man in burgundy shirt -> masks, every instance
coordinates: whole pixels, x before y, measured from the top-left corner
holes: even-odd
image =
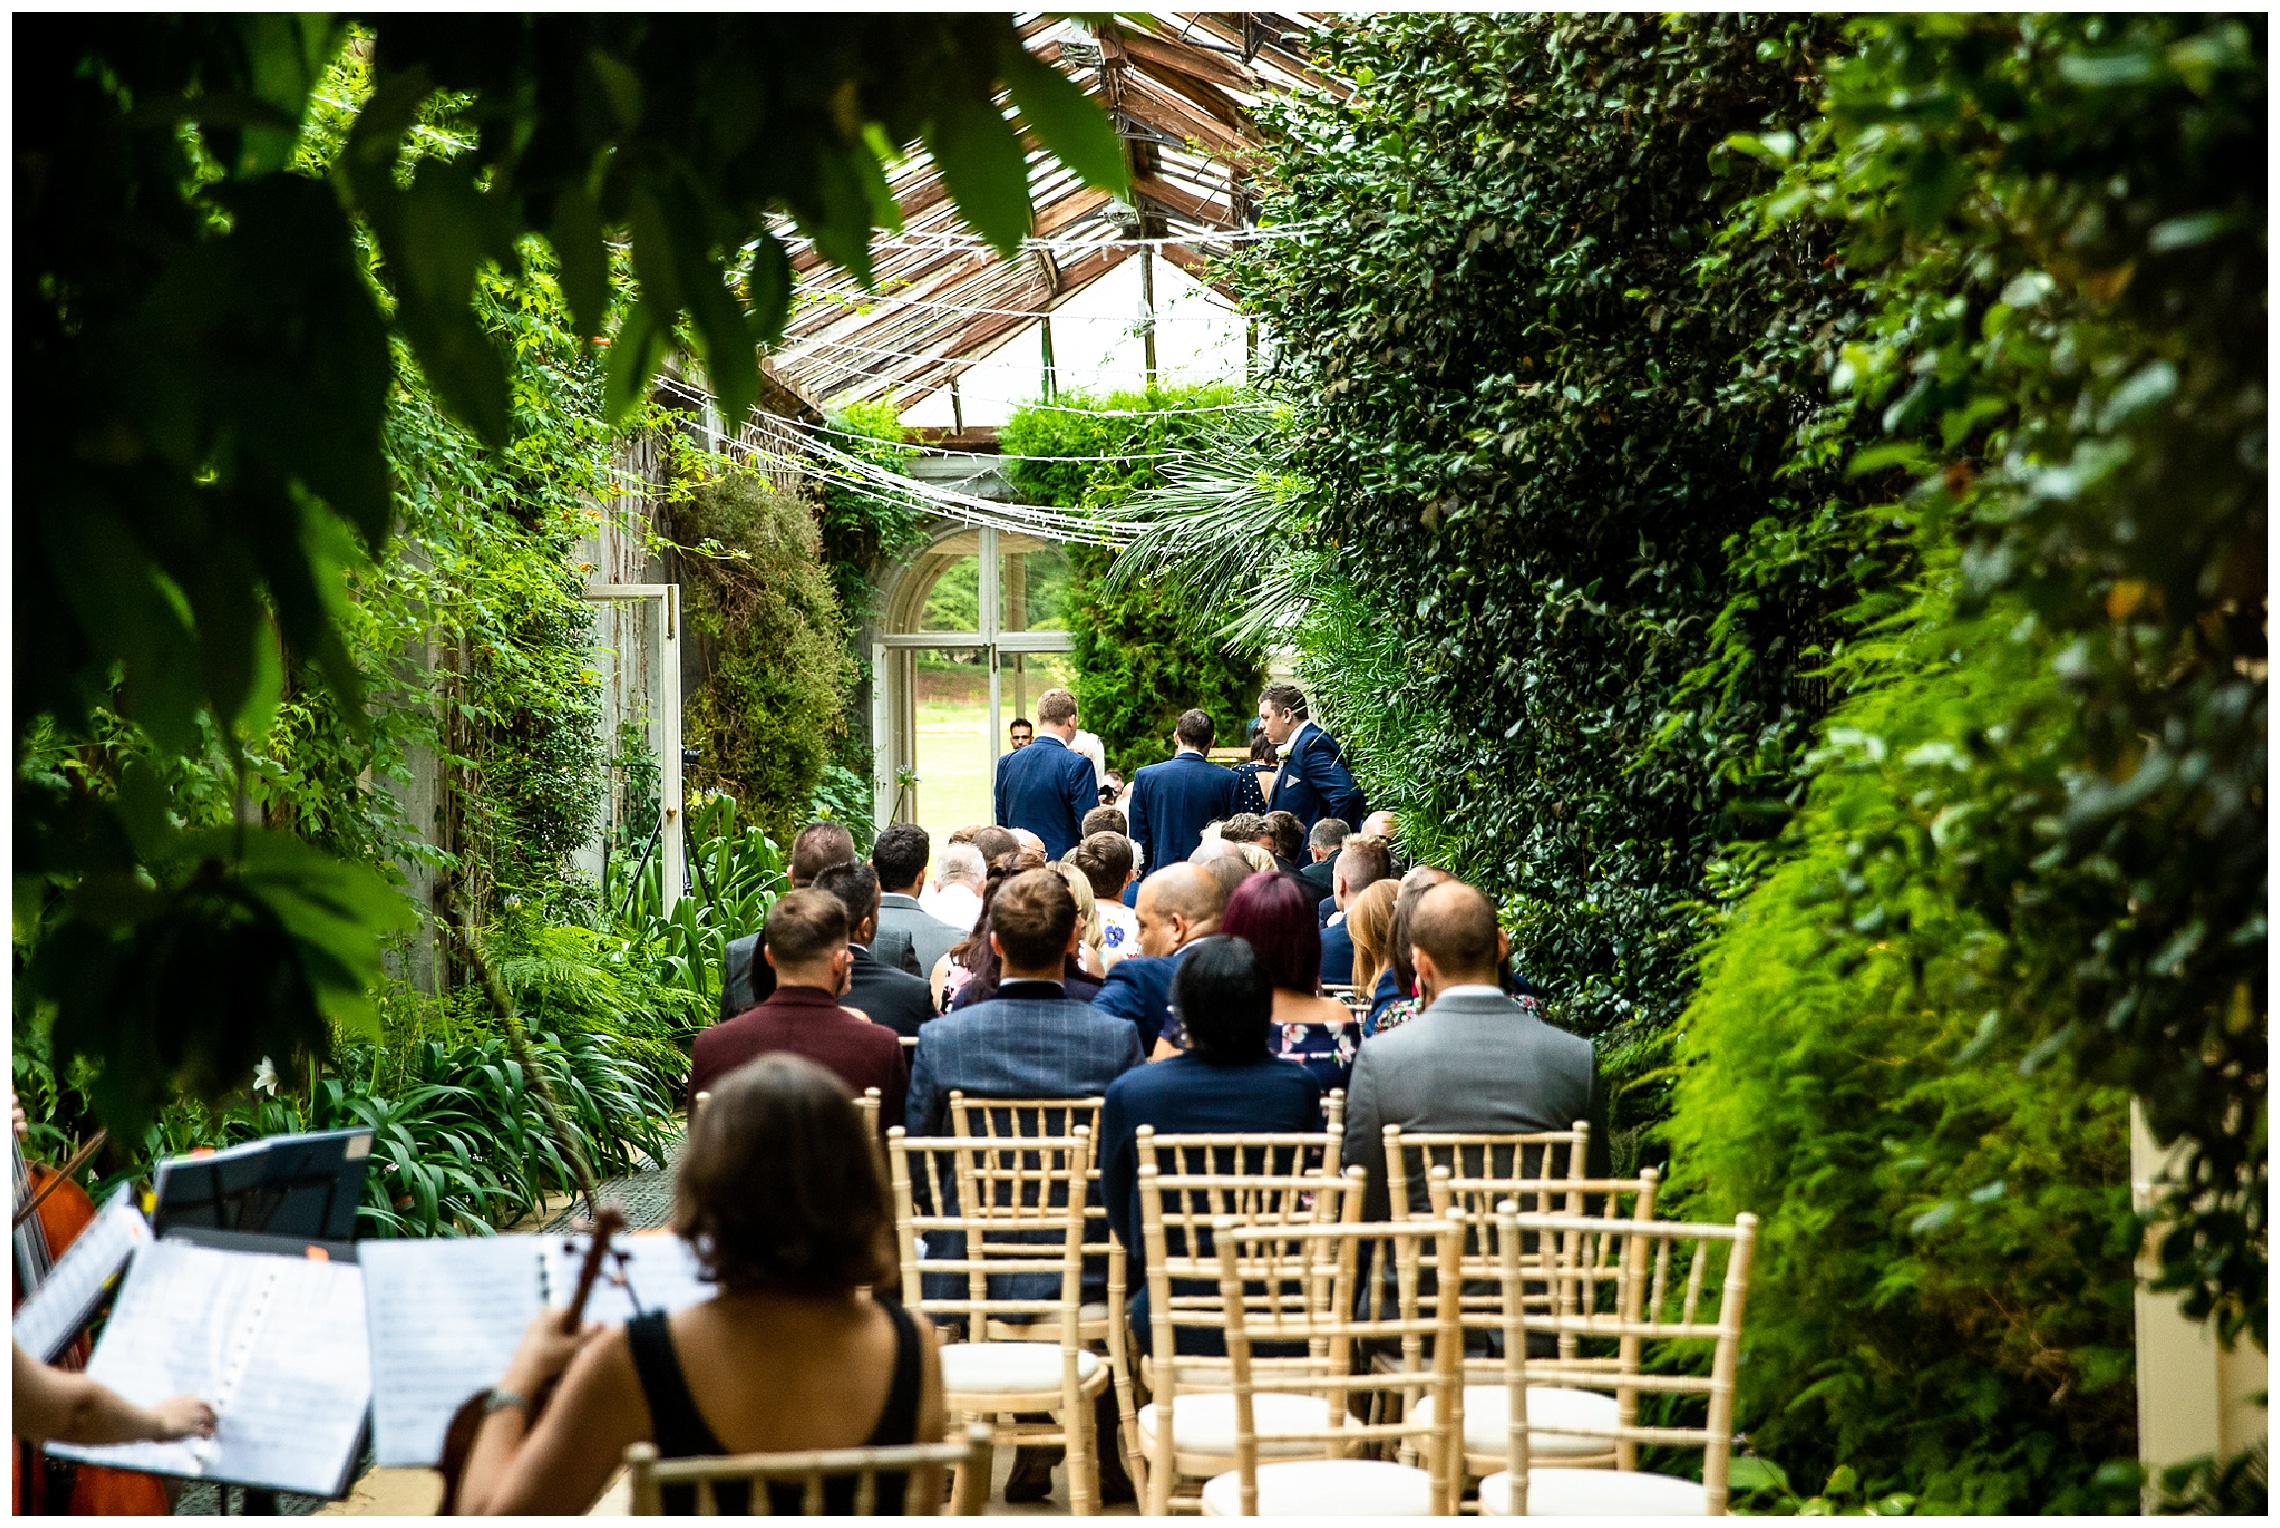
[[[693,1046],[690,1095],[710,1090],[721,1077],[763,1054],[782,1051],[800,1055],[833,1071],[859,1096],[868,1087],[878,1087],[882,1096],[881,1127],[902,1122],[909,1074],[897,1033],[840,1004],[853,970],[846,913],[838,897],[814,890],[794,890],[779,898],[767,917],[764,956],[777,981],[773,993],[758,1006],[698,1033]]]

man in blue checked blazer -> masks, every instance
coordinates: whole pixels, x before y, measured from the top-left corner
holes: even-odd
[[[1368,816],[1363,794],[1343,761],[1337,741],[1310,720],[1307,700],[1295,685],[1277,684],[1264,690],[1258,711],[1263,728],[1283,754],[1268,797],[1269,807],[1295,815],[1308,832],[1323,818],[1339,818],[1348,823],[1362,822]]]
[[[1079,935],[1075,899],[1059,873],[1041,869],[1014,876],[1001,887],[991,905],[991,938],[1003,964],[999,995],[921,1025],[905,1115],[906,1130],[914,1136],[949,1134],[948,1099],[953,1090],[971,1097],[1074,1098],[1101,1095],[1109,1083],[1144,1059],[1138,1030],[1131,1022],[1064,996],[1060,975]]]
[[[973,1098],[1084,1098],[1102,1095],[1113,1080],[1144,1063],[1138,1031],[1129,1021],[1065,997],[1059,977],[1080,936],[1076,901],[1066,882],[1053,870],[1032,870],[1007,878],[990,904],[991,941],[1002,962],[999,994],[921,1026],[904,1121],[911,1136],[950,1134],[949,1096],[954,1090]],[[1006,1489],[1009,1502],[1042,1500],[1061,1449],[1019,1448]],[[993,1298],[1050,1300],[1060,1294],[1060,1275],[1045,1273],[991,1275]],[[1132,1487],[1111,1456],[1100,1459],[1103,1501],[1130,1501]],[[935,1298],[963,1298],[967,1281],[964,1273],[923,1273],[924,1292]],[[964,1232],[929,1232],[925,1255],[953,1261],[964,1256]],[[1113,1440],[1118,1424],[1113,1386],[1096,1402],[1097,1437]],[[1106,1296],[1106,1258],[1087,1258],[1083,1297],[1090,1302]],[[1023,1232],[1021,1238],[1057,1242],[1058,1232]],[[1106,1243],[1106,1223],[1096,1222],[1094,1239]],[[1035,753],[1045,745],[1042,737],[1022,752]]]
[[[1082,818],[1100,804],[1096,776],[1092,761],[1069,746],[1077,731],[1076,698],[1065,688],[1054,688],[1039,698],[1037,736],[1030,745],[1000,758],[992,799],[997,825],[1034,832],[1044,843],[1048,859],[1057,861],[1083,839]]]
[[[1211,763],[1206,756],[1216,733],[1208,713],[1192,708],[1179,716],[1174,733],[1176,752],[1171,760],[1141,768],[1134,776],[1130,800],[1130,837],[1140,848],[1144,876],[1185,861],[1199,845],[1204,827],[1233,813],[1238,778],[1231,769]]]

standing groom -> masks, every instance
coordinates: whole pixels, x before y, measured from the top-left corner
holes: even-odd
[[[1264,690],[1258,710],[1263,729],[1282,754],[1267,802],[1273,809],[1292,813],[1309,833],[1322,818],[1339,818],[1348,823],[1362,822],[1367,815],[1363,794],[1343,761],[1337,742],[1309,719],[1308,704],[1298,686],[1276,683]]]
[[[1058,687],[1047,691],[1038,701],[1036,738],[1030,745],[1000,759],[994,794],[994,815],[998,826],[1034,832],[1044,843],[1048,860],[1057,860],[1082,840],[1082,818],[1099,804],[1095,765],[1069,746],[1077,732],[1077,703],[1069,690]]]

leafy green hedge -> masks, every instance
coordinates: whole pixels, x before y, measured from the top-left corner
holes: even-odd
[[[1322,222],[1319,248],[1268,247],[1236,277],[1282,338],[1298,527],[1281,555],[1308,596],[1303,658],[1369,784],[1407,810],[1418,845],[1508,894],[1525,955],[1618,1078],[1670,1056],[1629,1098],[1631,1129],[1662,1119],[1681,1213],[1764,1217],[1737,1423],[1767,1457],[1756,1507],[1799,1510],[1779,1467],[1832,1503],[1974,1510],[2126,1510],[2136,1500],[2126,1099],[2183,1148],[2164,1275],[2223,1336],[2266,1337],[2264,246],[2263,162],[2264,24],[2254,19],[1945,16],[1864,21],[1423,16],[1385,19],[1331,47],[1360,93],[1333,113],[1301,101],[1282,119],[1274,215]]]
[[[1844,521],[1845,487],[1825,466],[1779,474],[1818,381],[1800,339],[1852,327],[1850,299],[1812,236],[1728,252],[1716,240],[1730,209],[1772,177],[1750,160],[1717,151],[1727,135],[1809,117],[1815,61],[1833,40],[1834,23],[1804,18],[1403,15],[1336,37],[1331,60],[1362,87],[1350,104],[1300,98],[1279,114],[1272,215],[1321,227],[1309,241],[1265,246],[1234,279],[1276,333],[1283,383],[1308,400],[1289,463],[1312,487],[1296,503],[1331,564],[1304,665],[1376,801],[1400,809],[1416,850],[1514,898],[1519,949],[1571,1025],[1630,1046],[1664,1028],[1683,1005],[1706,863],[1732,838],[1770,834],[1786,814],[1794,764],[1827,697],[1812,676],[1866,567]]]
[[[822,559],[818,522],[809,504],[777,493],[757,473],[731,468],[701,482],[671,511],[693,628],[707,639],[711,669],[702,688],[685,702],[685,736],[703,754],[695,782],[735,794],[749,817],[780,843],[788,843],[805,818],[837,737],[845,732],[855,669],[846,651],[841,607]]]
[[[1200,706],[1212,715],[1223,741],[1239,741],[1265,682],[1263,657],[1254,645],[1228,651],[1218,636],[1213,611],[1165,599],[1152,587],[1120,586],[1108,577],[1114,554],[1095,548],[1072,546],[1064,616],[1075,640],[1072,658],[1082,725],[1101,736],[1110,766],[1125,774],[1170,756],[1172,727],[1181,711]],[[1019,408],[999,433],[1015,485],[1031,503],[1109,508],[1163,483],[1166,458],[1205,439],[1216,415],[1207,411],[1235,402],[1235,391],[1222,385],[1102,394],[1063,393],[1053,404]],[[1095,461],[1046,461],[1031,457],[1094,457]]]

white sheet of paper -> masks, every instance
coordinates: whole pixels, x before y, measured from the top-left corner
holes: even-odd
[[[470,1395],[493,1386],[505,1370],[528,1322],[541,1309],[540,1266],[547,1238],[519,1235],[418,1240],[370,1240],[358,1246],[367,1289],[367,1327],[374,1384],[374,1444],[377,1464],[394,1468],[436,1465],[451,1415]]]
[[[122,1186],[95,1220],[52,1267],[46,1280],[17,1310],[12,1321],[12,1339],[29,1354],[50,1362],[87,1320],[109,1280],[136,1251],[154,1241],[147,1222],[135,1206],[132,1186]]]
[[[716,1285],[701,1276],[699,1265],[687,1243],[680,1236],[639,1235],[614,1238],[610,1261],[588,1300],[586,1320],[619,1325],[644,1311],[680,1309],[710,1298],[718,1292]],[[588,1239],[581,1233],[569,1238],[549,1238],[551,1302],[566,1306],[575,1286]],[[622,1264],[615,1254],[622,1250],[625,1255]]]
[[[128,1399],[145,1405],[183,1391],[203,1396],[216,1408],[220,1425],[214,1439],[92,1447],[52,1446],[50,1452],[96,1464],[332,1497],[346,1488],[372,1390],[364,1323],[364,1284],[357,1265],[158,1242],[139,1251],[87,1372]]]

